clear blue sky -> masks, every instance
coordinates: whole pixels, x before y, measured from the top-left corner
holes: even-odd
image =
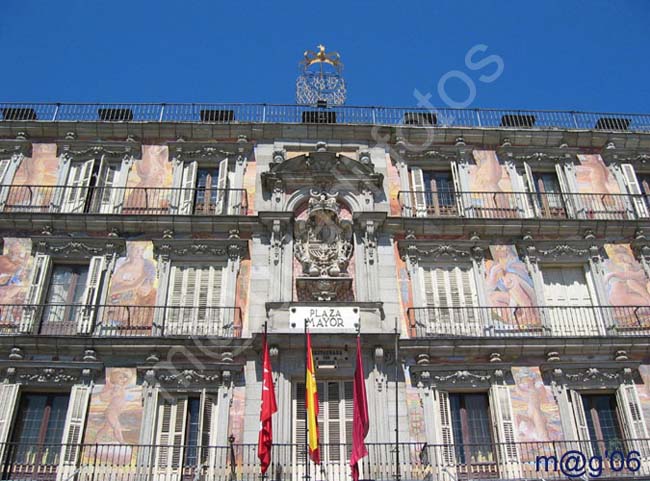
[[[293,103],[297,65],[304,50],[322,43],[343,56],[350,105],[416,106],[413,90],[431,94],[434,105],[445,106],[438,93],[438,83],[446,73],[455,70],[465,73],[477,90],[470,107],[487,107],[650,112],[650,1],[567,0],[563,1],[453,1],[449,0],[360,2],[332,0],[326,2],[282,1],[109,0],[0,0],[0,53],[3,65],[0,80],[0,101],[250,102]],[[458,102],[468,99],[468,86],[452,75],[444,86],[447,95]],[[489,61],[489,55],[498,55],[503,61],[503,73],[491,83],[480,82],[481,76],[493,77],[498,63]],[[465,55],[473,46],[483,44],[489,48],[472,56],[475,70],[466,67]]]

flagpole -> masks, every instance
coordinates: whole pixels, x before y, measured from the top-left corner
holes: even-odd
[[[304,463],[305,481],[309,481],[310,477],[309,454],[309,430],[308,407],[307,402],[305,402],[305,450]],[[305,395],[307,398],[307,382],[308,366],[307,359],[308,355],[307,334],[308,318],[305,318],[304,323],[304,341],[305,347],[304,351],[305,371],[304,380],[305,378]]]
[[[395,480],[400,481],[401,479],[400,461],[399,440],[399,382],[398,378],[399,374],[399,341],[398,318],[395,316],[395,332],[394,355],[395,368],[394,373],[395,378],[394,382],[395,386],[395,420],[396,424],[395,431],[396,455],[396,467]]]
[[[265,355],[268,348],[267,327],[267,320],[265,320],[264,325],[264,330],[263,351],[263,360]],[[262,481],[265,481],[266,477],[266,472],[262,473]],[[264,374],[264,361],[262,371]],[[263,383],[264,385],[264,381],[263,379]]]

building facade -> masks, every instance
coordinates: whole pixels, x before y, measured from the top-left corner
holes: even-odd
[[[650,412],[650,125],[644,116],[460,111],[440,122],[441,113],[401,109],[246,106],[2,105],[0,127],[0,236],[0,456],[3,479],[260,479],[256,450],[260,413],[262,333],[267,329],[278,405],[270,479],[348,480],[352,422],[352,382],[357,331],[361,336],[371,424],[361,470],[363,479],[564,479],[560,469],[539,470],[538,456],[557,457],[576,449],[588,459],[602,457],[601,473],[615,477],[648,475]],[[311,323],[320,401],[321,467],[304,464],[304,319]]]

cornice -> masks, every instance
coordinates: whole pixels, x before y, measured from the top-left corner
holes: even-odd
[[[32,154],[32,144],[30,141],[21,139],[17,140],[1,139],[0,142],[0,159],[10,158],[13,156],[19,156],[30,157]]]
[[[650,169],[650,149],[646,148],[640,149],[620,149],[615,147],[613,143],[610,143],[601,150],[601,156],[607,163],[614,162],[621,164],[631,164],[636,168],[634,169],[646,170]]]
[[[230,158],[249,157],[253,150],[254,144],[248,141],[245,136],[240,136],[237,141],[222,141],[202,142],[179,140],[167,144],[169,151],[170,159],[180,162],[198,161],[202,160],[219,161],[225,158]]]
[[[431,166],[432,163],[448,164],[453,161],[458,161],[460,162],[469,160],[475,147],[465,144],[460,137],[455,145],[431,145],[424,149],[414,149],[410,147],[404,139],[398,139],[394,145],[394,149],[401,159],[405,161],[411,166]]]
[[[579,149],[565,146],[555,147],[521,146],[506,145],[499,146],[496,151],[499,159],[505,162],[508,161],[518,164],[525,162],[534,167],[552,167],[556,164],[576,161]]]
[[[116,160],[123,159],[129,160],[141,157],[142,149],[141,143],[132,140],[128,140],[119,142],[111,141],[88,141],[65,140],[57,142],[57,154],[66,160],[73,161],[79,161],[103,158],[101,157],[111,158]]]
[[[410,367],[410,371],[416,384],[421,387],[428,386],[434,386],[438,388],[446,389],[455,388],[488,388],[494,384],[512,383],[512,378],[511,371],[512,363],[496,362],[488,362],[469,365],[436,365],[425,363],[420,363]]]
[[[96,378],[103,369],[103,363],[95,361],[88,362],[82,361],[52,361],[10,360],[6,361],[2,360],[0,364],[0,378],[12,383],[31,385],[42,385],[51,386],[64,384],[66,385],[83,383],[88,384]]]
[[[456,262],[463,261],[470,262],[474,259],[478,260],[483,259],[490,243],[486,241],[449,241],[417,240],[405,239],[398,241],[398,248],[401,258],[405,260],[408,259],[413,262],[432,261],[451,261]]]
[[[633,382],[639,378],[638,369],[641,361],[616,361],[572,362],[553,361],[540,364],[540,370],[547,383],[563,385],[584,389],[595,388],[615,388],[624,383]]]
[[[220,260],[224,261],[244,258],[249,255],[248,241],[237,237],[232,237],[227,239],[154,239],[153,241],[155,255],[160,256],[164,259],[171,260]]]

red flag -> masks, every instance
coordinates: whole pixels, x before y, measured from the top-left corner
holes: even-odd
[[[319,437],[318,424],[319,404],[316,379],[315,376],[315,368],[313,358],[310,333],[308,331],[306,340],[307,346],[306,373],[306,406],[308,433],[308,442],[309,456],[315,464],[320,464],[320,458]]]
[[[261,423],[258,440],[258,457],[261,463],[261,473],[264,474],[267,470],[270,464],[272,443],[272,416],[277,410],[272,374],[272,370],[266,336],[264,334],[263,345],[263,377],[261,403],[260,420]]]
[[[369,454],[365,445],[365,439],[369,430],[369,419],[367,398],[361,348],[360,338],[358,335],[357,340],[357,355],[353,386],[353,421],[352,448],[350,462],[353,480],[358,481],[359,475],[358,461]]]

